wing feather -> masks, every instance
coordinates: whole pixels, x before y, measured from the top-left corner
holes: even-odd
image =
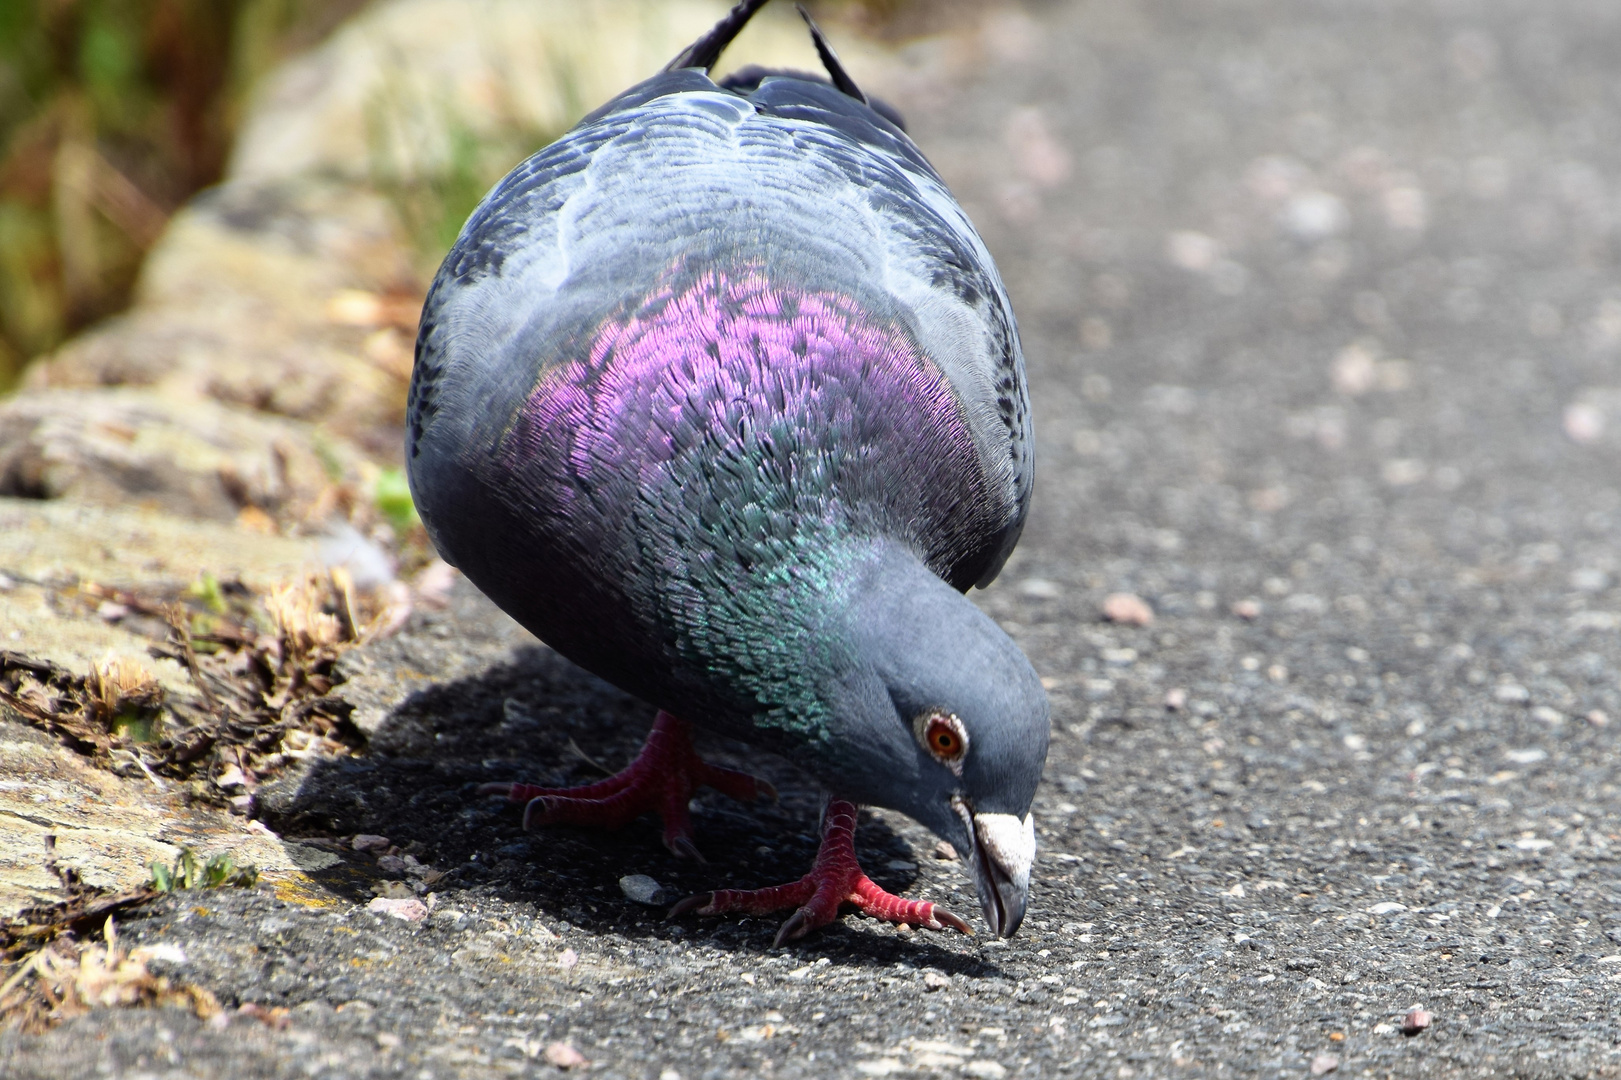
[[[768,74],[746,93],[727,91],[691,67],[662,73],[620,96],[514,170],[476,209],[436,280],[425,307],[409,414],[411,451],[432,428],[471,451],[500,439],[499,418],[541,375],[538,358],[570,356],[567,346],[633,297],[653,295],[670,266],[747,255],[808,287],[834,289],[902,322],[949,379],[968,416],[991,487],[1005,505],[1004,526],[979,584],[995,577],[1023,526],[1032,486],[1031,432],[1023,361],[1008,297],[985,245],[933,169],[902,129],[831,84]]]

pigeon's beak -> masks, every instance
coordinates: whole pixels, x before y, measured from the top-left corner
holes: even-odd
[[[964,824],[971,842],[971,852],[964,852],[964,857],[975,883],[987,923],[1002,938],[1010,937],[1017,931],[1025,914],[1035,850],[1033,816],[1028,813],[1021,819],[1011,814],[993,813],[974,813],[964,800],[958,797],[952,800],[953,808]]]

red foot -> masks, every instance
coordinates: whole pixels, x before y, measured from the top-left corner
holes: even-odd
[[[676,904],[670,912],[671,917],[690,912],[705,915],[738,912],[760,915],[797,906],[797,910],[778,931],[774,945],[799,938],[835,920],[843,903],[851,903],[864,913],[893,922],[939,930],[949,927],[971,935],[973,931],[962,919],[928,901],[911,901],[888,893],[869,879],[860,869],[854,852],[853,837],[857,813],[856,805],[841,799],[830,800],[824,818],[822,843],[812,870],[797,882],[753,891],[722,890],[690,897]]]
[[[692,746],[690,725],[661,710],[639,755],[626,769],[598,783],[575,788],[553,789],[518,783],[494,783],[481,785],[480,794],[501,794],[511,801],[526,803],[523,825],[526,831],[547,823],[619,828],[649,810],[663,817],[663,842],[674,855],[704,861],[692,840],[688,802],[699,786],[707,785],[739,801],[778,797],[772,784],[740,772],[708,764],[699,759]]]

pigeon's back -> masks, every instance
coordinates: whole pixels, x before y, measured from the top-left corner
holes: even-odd
[[[1030,498],[1032,463],[1023,364],[1009,302],[987,250],[944,185],[901,129],[851,93],[811,77],[757,73],[720,85],[691,67],[668,71],[630,90],[514,170],[477,208],[435,280],[423,312],[408,414],[407,456],[414,496],[438,548],[518,620],[580,664],[667,707],[730,708],[712,673],[770,613],[738,610],[760,600],[773,573],[837,573],[818,556],[854,534],[901,542],[960,590],[994,577],[1018,536]]]

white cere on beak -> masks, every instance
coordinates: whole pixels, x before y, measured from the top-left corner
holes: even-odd
[[[1034,818],[1028,814],[1022,819],[1010,814],[984,813],[971,815],[971,829],[976,849],[972,867],[983,910],[988,923],[1000,937],[1010,937],[1016,932],[1023,919],[1028,899],[1029,883],[1035,853]]]
[[[1021,894],[1027,893],[1036,849],[1033,814],[1027,814],[1022,820],[1012,814],[982,813],[972,816],[978,841],[985,851],[1008,877]]]

